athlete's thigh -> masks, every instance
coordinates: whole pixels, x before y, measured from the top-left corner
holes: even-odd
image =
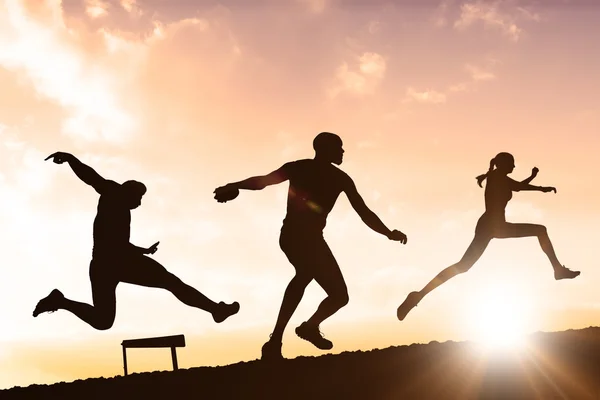
[[[283,231],[279,240],[280,247],[296,271],[296,275],[304,277],[308,280],[313,280],[316,258],[314,254],[314,246],[315,238],[311,235],[304,235],[294,232]]]
[[[503,221],[498,222],[490,218],[486,218],[484,214],[479,220],[475,229],[475,234],[470,244],[459,262],[462,264],[471,266],[475,264],[483,254],[490,242],[492,238],[496,237],[495,234],[496,227]]]
[[[494,232],[494,236],[498,238],[516,238],[537,236],[544,230],[543,226],[538,224],[522,223],[510,223],[506,222],[506,223],[500,225],[496,228]]]
[[[314,249],[314,279],[324,290],[327,294],[347,292],[347,287],[339,266],[333,254],[324,239],[322,239],[316,243]]]
[[[95,308],[100,312],[106,313],[114,316],[116,309],[116,288],[119,282],[118,276],[115,274],[114,269],[115,265],[111,261],[105,260],[92,260],[90,264],[89,274],[91,283],[93,303]]]
[[[490,242],[492,237],[486,233],[478,232],[475,236],[470,244],[459,262],[463,265],[467,265],[469,268],[477,262],[483,254]]]
[[[169,272],[157,261],[147,256],[139,254],[128,257],[122,261],[123,264],[119,273],[119,277],[121,282],[148,287],[165,288],[171,287],[177,279],[174,275]]]

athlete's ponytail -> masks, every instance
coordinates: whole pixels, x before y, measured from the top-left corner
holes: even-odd
[[[480,175],[476,177],[478,185],[481,187],[483,182],[488,176],[490,172],[494,169],[496,162],[496,158],[494,158],[490,160],[489,168],[487,172],[487,173]]]

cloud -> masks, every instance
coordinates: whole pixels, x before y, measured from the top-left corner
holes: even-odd
[[[515,42],[519,40],[524,31],[517,23],[519,20],[536,21],[540,21],[540,15],[522,7],[515,7],[503,10],[501,8],[506,2],[500,1],[490,2],[479,1],[475,2],[462,4],[460,8],[460,15],[453,25],[456,30],[465,30],[477,23],[481,23],[487,28],[499,30],[503,34]]]
[[[120,144],[130,138],[136,122],[122,107],[113,88],[117,84],[115,76],[100,65],[91,63],[78,49],[77,38],[72,36],[60,16],[60,4],[56,2],[48,2],[44,6],[47,13],[55,16],[51,24],[44,24],[31,17],[20,2],[13,0],[8,0],[3,11],[0,11],[0,66],[18,74],[31,84],[39,96],[50,100],[62,106],[68,113],[63,125],[63,133],[78,139],[95,140],[104,140]]]
[[[386,64],[385,60],[380,54],[367,52],[363,54],[360,58],[360,70],[364,75],[373,77],[377,79],[383,79],[384,74],[386,69]]]
[[[47,154],[19,139],[21,133],[19,129],[0,124],[0,137],[3,145],[0,149],[0,167],[5,172],[0,179],[0,188],[16,193],[20,192],[27,193],[26,198],[36,194],[47,188],[55,174],[54,170],[46,168],[41,170],[39,167]],[[7,215],[12,215],[13,207],[6,207]]]
[[[86,0],[85,2],[86,6],[85,10],[88,15],[93,19],[105,16],[108,14],[108,4],[101,0]]]
[[[440,104],[445,103],[447,99],[447,95],[445,93],[436,91],[430,89],[422,91],[418,91],[411,87],[406,89],[406,96],[403,101],[404,103],[412,102],[425,103],[436,104]]]
[[[469,74],[470,80],[457,85],[465,85],[469,88],[473,87],[473,86],[482,82],[492,81],[497,79],[497,75],[492,71],[496,65],[500,64],[500,61],[492,57],[487,57],[482,64],[478,64],[468,63],[464,64],[463,69]]]
[[[131,14],[138,16],[140,16],[144,13],[142,11],[137,4],[136,0],[120,0],[120,4],[123,8],[124,9]]]
[[[463,92],[468,91],[471,85],[470,86],[470,82],[459,82],[461,83],[454,84],[450,86],[449,85],[448,92]]]
[[[322,14],[328,6],[329,1],[331,0],[296,0],[298,1],[306,6],[308,10],[312,13],[317,14]]]
[[[542,19],[540,14],[527,9],[522,7],[517,7],[517,10],[521,15],[525,19],[537,22],[540,22]]]
[[[477,83],[494,80],[498,77],[491,71],[489,66],[497,62],[493,60],[489,62],[487,67],[483,67],[469,63],[465,64],[464,69],[468,72],[470,76],[470,80],[457,83],[449,86],[447,91],[448,93],[455,92],[464,92],[472,90]]]
[[[419,91],[412,87],[407,88],[405,97],[402,102],[406,103],[415,102],[420,103],[441,104],[446,102],[450,94],[454,93],[471,91],[478,84],[482,82],[491,81],[496,79],[496,75],[490,70],[492,65],[496,64],[498,61],[494,59],[488,59],[485,67],[469,63],[464,65],[464,69],[470,76],[469,80],[450,85],[445,91],[439,91],[430,89]]]
[[[483,69],[475,65],[469,64],[465,64],[465,68],[471,75],[471,77],[474,82],[494,80],[496,78],[495,74],[489,71]]]
[[[384,78],[387,66],[385,58],[380,54],[373,52],[364,52],[358,59],[358,68],[355,70],[350,69],[349,65],[345,62],[337,68],[335,75],[335,83],[329,90],[329,94],[332,98],[344,92],[357,95],[366,95],[373,94],[381,82]]]

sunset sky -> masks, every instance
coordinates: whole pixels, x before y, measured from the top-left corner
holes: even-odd
[[[213,189],[226,183],[270,172],[290,160],[313,157],[312,140],[320,130],[338,133],[346,151],[342,169],[352,177],[366,201],[388,227],[408,234],[408,245],[390,241],[366,227],[341,195],[324,232],[348,283],[350,303],[320,327],[337,352],[422,342],[477,339],[481,321],[520,318],[522,332],[562,330],[600,324],[598,243],[600,219],[600,27],[600,6],[594,0],[398,1],[350,0],[0,0],[0,388],[122,374],[121,340],[185,333],[188,347],[179,350],[179,365],[184,368],[256,359],[271,333],[285,288],[294,271],[277,244],[285,209],[286,183],[257,192],[244,192],[234,201],[222,205],[213,200]],[[146,247],[160,240],[156,261],[215,301],[240,301],[241,313],[218,325],[208,313],[185,306],[168,292],[123,284],[117,288],[117,316],[112,330],[98,332],[65,311],[31,317],[36,302],[56,287],[73,300],[92,302],[88,271],[92,245],[92,224],[99,195],[74,175],[68,166],[44,162],[45,157],[57,150],[73,153],[105,177],[120,182],[137,178],[149,187],[141,207],[132,212],[132,243]],[[493,241],[475,268],[432,293],[400,324],[395,310],[411,290],[418,290],[437,273],[460,258],[471,241],[477,219],[484,210],[483,191],[474,178],[487,170],[490,159],[500,151],[510,151],[516,158],[515,179],[524,179],[535,165],[541,170],[533,184],[557,187],[559,193],[517,192],[506,211],[509,221],[544,223],[562,263],[583,273],[576,280],[555,282],[550,265],[535,238]],[[313,282],[290,324],[283,346],[284,357],[322,354],[294,335],[293,328],[310,316],[325,293]],[[168,350],[131,351],[130,372],[171,369]]]

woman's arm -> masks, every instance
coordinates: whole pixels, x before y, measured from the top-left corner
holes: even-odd
[[[535,186],[528,183],[519,182],[507,177],[510,182],[511,190],[516,192],[523,191],[540,191],[546,193],[552,191],[557,192],[555,187]]]
[[[528,184],[536,177],[539,171],[540,170],[536,167],[534,167],[530,176],[521,182],[521,183]]]

